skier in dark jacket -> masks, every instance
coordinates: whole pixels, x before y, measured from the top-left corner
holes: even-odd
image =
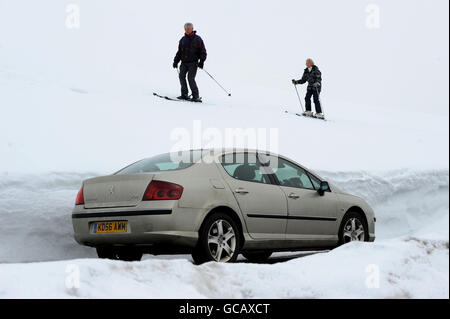
[[[312,96],[314,101],[316,112],[315,117],[323,119],[324,117],[321,106],[319,96],[321,91],[322,85],[322,80],[321,73],[318,67],[314,63],[312,59],[306,59],[306,67],[303,74],[302,78],[299,80],[292,79],[293,84],[301,84],[308,83],[306,96],[305,97],[306,107],[306,111],[302,114],[308,116],[313,116],[313,113],[311,111],[311,98]]]
[[[184,26],[185,34],[179,42],[178,50],[174,58],[173,65],[174,68],[178,68],[178,63],[181,61],[179,76],[181,87],[181,95],[177,98],[187,100],[189,99],[187,82],[186,81],[186,75],[187,75],[189,84],[192,94],[192,101],[201,102],[199,95],[199,91],[195,79],[197,71],[197,67],[203,68],[207,55],[206,49],[202,39],[196,33],[193,29],[193,23],[186,23]]]

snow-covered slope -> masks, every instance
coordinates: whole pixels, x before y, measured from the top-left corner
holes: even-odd
[[[381,25],[379,29],[366,28],[366,4],[358,0],[342,1],[229,1],[220,3],[205,1],[155,3],[142,0],[122,2],[79,0],[80,29],[65,28],[66,5],[73,2],[0,0],[0,269],[0,297],[378,297],[449,297],[449,238],[448,1],[403,0],[380,3]],[[227,128],[278,129],[278,143],[262,147],[286,155],[313,169],[345,190],[366,198],[377,214],[376,243],[351,244],[326,253],[303,257],[272,265],[241,264],[231,265],[206,264],[198,267],[191,264],[188,256],[148,257],[141,264],[92,259],[95,255],[93,249],[79,246],[73,240],[70,214],[76,193],[83,179],[111,172],[141,158],[170,150],[175,143],[172,135],[176,128],[185,129],[191,140],[186,147],[255,146],[245,141],[225,141],[224,136]],[[197,78],[204,104],[172,102],[154,98],[152,91],[173,95],[178,93],[177,73],[170,65],[185,20],[192,20],[205,41],[209,54],[205,67],[233,94],[229,98],[200,70]],[[306,57],[313,57],[323,72],[325,89],[321,95],[328,122],[296,117],[283,111],[299,111],[298,101],[290,79],[299,77]],[[67,288],[65,283],[73,265],[79,267],[81,284],[78,289]],[[379,288],[368,288],[366,282],[374,266],[379,270]],[[218,290],[215,283],[218,277],[227,278],[228,287]],[[194,142],[196,122],[202,126],[200,142]],[[218,140],[206,135],[209,127],[220,133]]]
[[[380,6],[383,24],[376,30],[367,29],[365,4],[358,0],[347,1],[346,5],[329,0],[324,2],[290,1],[283,4],[273,1],[231,1],[213,4],[208,1],[153,3],[141,0],[121,2],[79,0],[80,29],[65,28],[66,2],[56,4],[50,0],[36,2],[4,0],[0,2],[0,108],[3,116],[0,128],[0,171],[34,172],[63,171],[112,171],[140,158],[169,150],[176,143],[170,138],[175,128],[185,128],[191,133],[191,146],[233,146],[245,146],[246,141],[213,141],[207,137],[199,143],[193,143],[193,121],[200,120],[203,128],[217,128],[224,135],[225,128],[278,128],[278,143],[263,146],[296,159],[309,168],[346,171],[415,168],[448,168],[448,27],[448,1],[439,0],[432,6],[425,0],[385,2]],[[152,96],[152,91],[174,95],[180,94],[177,73],[171,66],[185,20],[193,20],[210,53],[204,67],[232,92],[231,99],[202,71],[198,71],[198,84],[205,103],[201,105],[162,101]],[[301,110],[291,80],[301,75],[306,57],[313,57],[322,71],[324,88],[321,96],[329,122],[321,123],[299,119],[282,111]],[[300,94],[304,94],[305,86],[300,86]]]

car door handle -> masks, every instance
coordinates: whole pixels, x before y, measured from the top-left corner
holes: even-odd
[[[237,188],[235,191],[235,193],[241,194],[245,194],[249,193],[248,191],[242,188]]]
[[[294,199],[298,199],[300,196],[294,193],[291,193],[287,196],[290,198]]]

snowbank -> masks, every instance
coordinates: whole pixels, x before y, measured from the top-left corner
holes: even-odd
[[[78,245],[74,242],[71,221],[71,212],[76,194],[81,185],[81,180],[94,174],[57,173],[39,175],[21,174],[0,174],[0,221],[1,225],[0,246],[0,262],[22,262],[65,259],[87,257],[94,257],[92,250]]]
[[[449,264],[448,241],[420,240],[412,236],[373,243],[354,243],[343,246],[328,253],[322,253],[273,265],[243,264],[226,264],[210,263],[195,267],[191,262],[182,259],[162,260],[148,260],[140,262],[125,262],[94,259],[79,259],[67,261],[21,264],[0,264],[0,298],[22,297],[27,298],[283,298],[448,298]]]
[[[80,246],[74,241],[71,220],[71,212],[76,194],[83,179],[96,175],[92,173],[51,173],[47,174],[0,174],[0,224],[2,228],[0,235],[0,262],[25,262],[69,259],[87,257],[96,257],[93,249]],[[366,198],[374,208],[377,217],[376,232],[378,240],[408,235],[434,239],[448,239],[449,203],[448,193],[449,183],[449,170],[433,171],[404,171],[379,173],[357,172],[319,172],[325,177],[347,191]]]
[[[406,235],[411,235],[429,238],[449,238],[449,170],[429,170],[425,171],[397,170],[386,172],[320,172],[322,176],[334,182],[348,192],[365,198],[374,209],[377,218],[376,231],[377,239],[391,238]]]

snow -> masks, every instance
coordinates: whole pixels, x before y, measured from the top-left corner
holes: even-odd
[[[10,264],[1,265],[0,280],[0,297],[47,298],[256,298],[448,298],[448,242],[420,240],[412,236],[373,244],[365,243],[356,243],[343,246],[328,253],[322,253],[273,265],[208,263],[200,266],[194,266],[191,262],[184,259],[158,260],[154,259],[139,262],[126,262],[91,259],[80,259],[42,263]],[[378,271],[381,277],[372,283],[369,276]]]
[[[365,27],[365,4],[355,0],[346,2],[252,1],[214,3],[203,1],[152,4],[138,0],[125,3],[80,0],[81,29],[64,28],[66,1],[57,5],[52,1],[27,2],[0,0],[0,112],[0,298],[118,298],[228,298],[449,298],[449,242],[448,1],[437,1],[432,5],[423,0],[380,2],[381,29],[370,30]],[[189,132],[189,147],[245,146],[256,147],[244,141],[225,141],[224,136],[228,128],[278,128],[278,144],[269,144],[264,147],[294,159],[319,173],[345,190],[365,198],[374,207],[377,218],[375,243],[355,243],[321,254],[276,254],[280,256],[301,256],[291,260],[270,265],[245,263],[193,265],[189,256],[146,256],[141,263],[97,260],[93,249],[74,243],[70,215],[75,197],[83,179],[112,172],[140,158],[169,151],[175,143],[171,136],[177,127]],[[192,20],[204,40],[209,53],[205,66],[233,95],[228,98],[204,72],[198,71],[198,82],[204,104],[191,104],[166,101],[153,96],[152,91],[169,95],[178,94],[176,71],[171,68],[171,62],[184,20]],[[323,105],[328,121],[324,122],[294,116],[283,111],[299,111],[298,99],[289,80],[300,75],[306,57],[314,57],[324,75]],[[79,269],[80,288],[70,288],[66,281],[74,269]],[[379,287],[368,287],[367,280],[379,269]],[[202,126],[200,141],[196,141],[196,122]],[[208,136],[208,129],[216,129],[220,138]]]
[[[343,189],[365,197],[374,208],[377,218],[376,230],[377,240],[373,243],[357,243],[343,246],[329,252],[310,255],[299,253],[277,253],[276,257],[293,255],[301,257],[272,265],[241,263],[234,265],[219,265],[212,263],[200,266],[193,265],[189,256],[146,256],[142,262],[126,262],[97,260],[93,249],[80,246],[73,240],[70,218],[73,202],[82,179],[96,175],[92,173],[2,174],[0,186],[0,223],[2,227],[0,242],[9,244],[0,246],[0,287],[0,297],[47,298],[285,298],[448,298],[449,240],[449,203],[448,198],[449,170],[412,171],[402,170],[382,173],[352,172],[319,172]],[[74,288],[65,284],[75,268],[79,275],[80,285]],[[377,287],[369,288],[366,283],[373,270],[380,273]]]

